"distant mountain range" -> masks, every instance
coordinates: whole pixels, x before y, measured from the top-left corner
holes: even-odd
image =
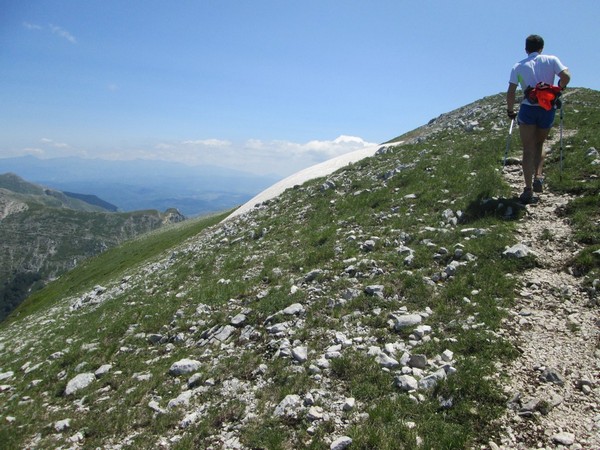
[[[115,206],[121,211],[129,211],[151,209],[164,210],[170,208],[175,208],[188,217],[229,209],[244,203],[255,195],[279,180],[277,176],[260,176],[240,171],[214,166],[193,167],[173,162],[146,160],[114,161],[71,157],[47,159],[41,159],[31,156],[0,159],[0,173],[12,172],[29,181],[65,192],[74,192],[80,195],[93,195]]]
[[[162,213],[156,210],[148,210],[132,212],[115,212],[115,206],[95,196],[63,192],[27,182],[14,173],[0,174],[0,321],[9,313],[31,292],[47,281],[74,267],[85,259],[98,254],[125,241],[168,224],[185,220],[176,209],[170,209]]]

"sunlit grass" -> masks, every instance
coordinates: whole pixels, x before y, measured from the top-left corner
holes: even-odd
[[[334,387],[337,398],[355,397],[366,417],[348,423],[344,432],[353,438],[352,449],[467,448],[486,443],[505,404],[496,364],[517,357],[514,347],[496,333],[513,301],[515,286],[511,275],[539,263],[533,258],[517,262],[501,257],[506,246],[514,244],[517,220],[507,220],[498,207],[510,193],[500,174],[505,134],[487,130],[469,133],[457,128],[354,164],[328,177],[336,187],[323,189],[324,178],[287,192],[224,234],[210,234],[222,216],[200,220],[149,235],[92,259],[33,297],[2,328],[6,341],[24,339],[19,348],[1,353],[0,368],[6,370],[40,362],[42,368],[11,381],[15,391],[33,397],[32,403],[19,404],[19,396],[3,395],[3,414],[14,416],[20,425],[16,434],[0,426],[0,438],[11,448],[20,448],[42,427],[39,448],[63,445],[50,425],[68,416],[74,417],[72,430],[85,430],[85,444],[91,448],[128,441],[131,448],[155,448],[159,439],[174,437],[172,448],[207,448],[228,423],[235,423],[242,443],[251,448],[328,448],[324,441],[336,428],[331,419],[322,421],[309,435],[306,417],[291,420],[272,416],[273,409],[287,394],[305,395],[324,386],[303,365],[275,355],[282,339],[266,334],[264,323],[303,322],[287,335],[292,345],[307,345],[310,360],[324,352],[336,331],[364,330],[364,347],[346,349],[322,374]],[[395,373],[382,370],[365,348],[406,340],[412,331],[396,331],[388,323],[389,315],[402,308],[410,312],[430,310],[431,339],[417,349],[431,359],[447,349],[454,352],[456,373],[430,391],[411,397],[394,386]],[[598,276],[597,241],[589,217],[599,217],[594,178],[583,188],[595,168],[580,163],[574,150],[566,161],[562,184],[553,182],[550,188],[584,195],[564,211],[578,229],[578,240],[587,247],[571,265],[587,276]],[[202,362],[200,384],[205,387],[195,405],[211,405],[193,425],[181,430],[182,408],[158,415],[147,406],[154,399],[162,408],[182,391],[188,378],[167,375],[171,362],[192,357]],[[146,273],[135,286],[93,308],[62,314],[55,323],[41,323],[50,306],[66,309],[65,298],[81,295],[98,284],[112,284],[151,262],[168,263],[168,267]],[[199,344],[202,332],[226,324],[241,310],[248,311],[247,324],[260,332],[249,343]],[[222,398],[218,387],[231,380],[252,383],[261,378],[266,386],[256,391],[257,413],[243,426],[247,405],[237,399]],[[77,397],[87,409],[75,414],[73,400],[63,396],[67,381],[78,371],[93,371],[109,362],[115,367]],[[425,282],[445,270],[459,247],[464,265],[447,281]],[[592,106],[579,105],[591,126],[583,130],[588,146],[594,138]],[[307,308],[302,316],[290,318],[277,313],[294,302]],[[384,298],[366,294],[364,285],[383,284]],[[442,214],[447,208],[462,215],[455,225],[447,223]],[[405,263],[406,254],[397,251],[404,244],[415,253],[411,264]],[[340,302],[343,291],[356,287],[358,295]],[[148,334],[160,334],[168,345],[149,342]],[[549,158],[549,177],[555,178],[556,162]],[[314,268],[322,271],[311,281],[305,277]],[[208,305],[210,312],[196,313],[199,304]],[[63,356],[49,360],[50,354],[65,350]],[[363,247],[366,240],[374,240],[374,248]],[[32,388],[26,387],[35,379],[43,380]],[[392,177],[386,177],[393,168],[400,168]],[[496,105],[496,97],[485,100]],[[142,382],[138,374],[149,374]]]

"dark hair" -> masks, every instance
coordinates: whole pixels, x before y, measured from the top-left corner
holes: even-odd
[[[538,35],[531,35],[526,38],[526,46],[525,48],[528,53],[541,51],[544,47],[544,41],[542,37]]]

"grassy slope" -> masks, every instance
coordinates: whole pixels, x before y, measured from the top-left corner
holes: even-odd
[[[571,220],[575,230],[575,239],[586,246],[585,250],[573,257],[572,266],[574,272],[586,277],[586,284],[591,287],[593,279],[600,279],[600,257],[592,252],[600,250],[600,164],[591,164],[595,157],[589,154],[590,149],[600,150],[600,112],[598,108],[600,93],[596,91],[581,90],[581,92],[566,97],[564,123],[565,129],[576,128],[578,132],[574,136],[563,139],[563,154],[562,175],[560,168],[560,144],[556,145],[548,166],[548,176],[552,178],[553,188],[559,192],[568,193],[577,197],[567,208],[565,213]],[[555,133],[559,133],[559,129],[555,127]]]
[[[78,199],[71,198],[58,191],[45,191],[39,186],[29,183],[14,175],[7,174],[0,176],[0,184],[13,191],[2,189],[1,195],[4,203],[14,202],[26,206],[23,210],[0,219],[0,321],[32,291],[36,290],[42,282],[60,275],[85,259],[136,236],[162,226],[163,220],[162,214],[155,210],[118,213],[112,213]],[[37,283],[33,279],[43,280]],[[30,282],[23,281],[32,278]]]
[[[188,238],[197,234],[207,227],[213,225],[223,219],[228,214],[221,214],[212,216],[193,219],[163,228],[143,235],[89,259],[75,269],[65,274],[42,290],[35,293],[22,303],[7,321],[23,320],[27,316],[36,312],[50,307],[62,299],[85,292],[95,286],[104,284],[121,276],[128,271],[132,270],[140,264],[154,258]]]
[[[503,112],[502,96],[493,96],[464,109],[471,119],[479,119],[484,131],[465,133],[461,127],[444,129],[425,139],[353,165],[331,177],[337,187],[322,192],[320,179],[290,190],[248,219],[222,228],[204,222],[172,228],[105,253],[65,276],[20,307],[20,315],[0,327],[0,371],[13,370],[21,375],[10,383],[14,389],[3,394],[2,420],[13,415],[20,428],[0,426],[0,440],[17,449],[40,433],[39,447],[60,445],[50,424],[73,416],[72,430],[82,430],[89,447],[128,441],[132,448],[153,448],[160,436],[177,435],[180,448],[206,448],[209,438],[228,423],[238,421],[247,414],[243,402],[202,394],[201,402],[211,407],[203,419],[187,430],[178,430],[181,411],[156,416],[147,408],[148,400],[174,398],[181,389],[166,373],[172,362],[196,352],[177,340],[166,354],[164,347],[145,345],[131,333],[180,332],[196,340],[199,332],[224,322],[243,306],[250,308],[249,321],[257,330],[268,316],[297,301],[307,305],[306,325],[291,337],[318,351],[329,345],[325,338],[333,329],[348,332],[363,326],[378,344],[408,338],[386,326],[387,314],[405,305],[410,312],[430,308],[434,338],[419,347],[419,352],[431,356],[450,348],[455,354],[458,373],[416,402],[393,386],[393,375],[383,371],[363,352],[350,350],[333,362],[328,376],[339,395],[355,397],[369,417],[349,424],[346,432],[354,439],[353,448],[417,448],[417,435],[425,448],[465,448],[494,434],[493,421],[505,406],[494,362],[515,356],[515,350],[495,334],[514,295],[510,274],[535,261],[510,261],[500,257],[505,246],[515,244],[514,222],[503,218],[511,197],[499,174],[506,136],[505,129],[491,129]],[[233,378],[252,383],[257,365],[267,362],[269,387],[258,392],[259,406],[254,419],[241,428],[241,441],[253,448],[328,448],[323,439],[335,426],[325,421],[312,437],[308,435],[306,418],[291,422],[274,419],[269,412],[285,395],[322,388],[321,384],[283,359],[272,361],[266,335],[249,345],[237,347],[235,355],[206,362],[202,380],[213,378],[218,385]],[[599,223],[598,168],[584,162],[587,148],[600,145],[596,125],[600,121],[599,96],[597,92],[575,92],[567,103],[581,112],[568,114],[565,127],[580,130],[570,141],[561,183],[556,183],[557,158],[547,160],[551,189],[580,192],[587,218]],[[87,291],[96,284],[110,284],[157,261],[161,252],[173,253],[168,267],[146,272],[138,286],[90,311],[74,314],[60,313],[67,297]],[[326,304],[354,283],[344,274],[347,258],[374,259],[379,269],[360,283],[385,285],[385,300],[363,295],[330,309]],[[67,381],[83,361],[92,370],[109,361],[119,369],[85,392],[79,413],[75,413],[73,402],[62,395]],[[478,258],[447,281],[431,288],[422,280],[444,269],[449,257],[431,257],[442,247],[453,250],[457,244]],[[415,250],[415,263],[405,268],[397,250],[402,232],[409,236],[406,243]],[[444,227],[442,213],[446,209],[465,211],[465,221],[457,227]],[[590,279],[598,276],[598,258],[576,259]],[[200,302],[212,307],[213,312],[200,327],[193,312]],[[585,241],[590,220],[578,217],[579,204],[570,212]],[[314,267],[324,270],[315,284],[304,286],[300,279]],[[357,243],[376,236],[376,250],[364,256]],[[381,176],[393,168],[415,164],[386,181]],[[25,363],[42,363],[43,369],[22,375]],[[133,373],[151,372],[149,383],[134,381]],[[294,297],[288,294],[291,282],[304,287]],[[65,355],[56,361],[48,360],[48,355],[65,349]],[[598,247],[597,234],[592,239],[585,254]],[[442,408],[440,399],[451,400],[452,407]],[[197,233],[184,246],[176,244]],[[48,326],[55,313],[60,321]],[[34,378],[42,381],[28,388]],[[505,199],[481,203],[488,198]],[[416,130],[411,137],[429,130]],[[97,349],[86,350],[91,342]],[[33,400],[21,402],[23,395]]]

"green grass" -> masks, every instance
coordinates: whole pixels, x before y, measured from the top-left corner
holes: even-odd
[[[181,241],[222,220],[228,214],[222,214],[205,218],[189,220],[140,237],[103,253],[86,261],[76,269],[66,273],[42,290],[36,292],[20,305],[7,320],[7,324],[16,319],[21,320],[25,317],[51,305],[61,298],[82,293],[96,285],[101,285],[122,276],[136,268],[140,264],[159,255]]]
[[[52,422],[73,416],[73,430],[85,430],[85,445],[91,448],[126,442],[130,448],[155,448],[159,440],[173,438],[172,448],[204,448],[214,444],[216,434],[237,429],[240,441],[250,448],[280,449],[297,448],[327,449],[326,439],[339,432],[333,418],[312,424],[302,413],[297,419],[276,418],[271,413],[286,395],[316,393],[317,405],[326,407],[331,398],[318,398],[320,389],[335,398],[355,397],[356,410],[342,413],[343,432],[353,438],[352,449],[472,448],[487,443],[506,404],[496,366],[518,356],[516,349],[496,333],[515,298],[513,275],[539,263],[534,258],[518,261],[502,258],[503,249],[519,240],[514,231],[523,211],[509,201],[510,191],[500,176],[505,131],[492,131],[491,124],[500,120],[478,109],[485,131],[469,133],[455,127],[349,166],[330,176],[336,188],[322,190],[323,178],[289,190],[265,208],[254,210],[249,219],[230,223],[225,231],[212,226],[224,216],[199,220],[157,232],[100,255],[46,287],[0,328],[0,368],[19,371],[24,364],[42,362],[43,368],[10,381],[18,395],[2,394],[1,414],[17,417],[19,432],[0,426],[0,439],[17,449],[42,428],[39,448],[67,445],[51,428]],[[409,312],[431,311],[424,323],[432,327],[431,336],[412,351],[434,358],[446,349],[454,351],[457,372],[428,392],[410,396],[394,386],[395,373],[382,370],[366,348],[407,341],[413,330],[397,331],[388,325],[389,315],[404,308]],[[549,188],[581,196],[563,212],[578,230],[578,242],[585,247],[570,264],[581,276],[598,278],[597,235],[588,218],[598,216],[595,168],[580,161],[586,153],[573,150],[566,160],[561,182],[555,182],[557,160],[548,158]],[[188,378],[167,375],[171,362],[190,357],[200,360],[202,389],[189,409],[205,407],[196,422],[185,429],[179,428],[184,409],[156,415],[147,405],[153,398],[163,407],[181,392]],[[305,345],[309,350],[309,362],[300,364],[276,355],[283,338],[265,332],[265,319],[297,301],[305,306],[307,312],[299,317],[275,316],[271,323],[288,322],[290,346]],[[87,291],[97,284],[115,284],[125,275],[137,275],[134,287],[95,307],[67,315],[64,299]],[[78,396],[89,410],[74,414],[73,401],[61,395],[79,364],[92,371],[110,361],[115,369]],[[255,333],[246,341],[240,340],[241,329],[226,345],[200,343],[200,335],[244,310]],[[570,104],[581,101],[581,132],[568,139],[573,148],[596,145],[597,103],[575,93]],[[332,343],[336,331],[363,341],[361,347],[345,348],[316,379],[306,370]],[[433,286],[424,281],[444,271],[457,247],[477,258],[458,268],[454,276]],[[245,383],[239,398],[228,397],[219,390],[227,383]],[[442,213],[447,209],[464,213],[457,227],[445,224]],[[366,295],[365,285],[383,284],[385,299]],[[402,243],[414,250],[414,263],[408,267],[398,249]],[[501,116],[501,95],[481,100]],[[137,276],[146,264],[167,262],[170,266]],[[340,301],[342,292],[355,287],[360,294],[352,300]],[[150,344],[148,333],[160,333],[168,343]],[[322,271],[315,281],[305,281],[305,275],[314,268]],[[256,400],[252,418],[243,421],[249,411],[248,397]],[[375,249],[368,251],[360,246],[368,239],[376,240]],[[195,314],[200,303],[210,306],[211,313]],[[150,381],[135,380],[135,373],[151,373]],[[346,273],[349,258],[354,258],[355,274]],[[63,357],[49,361],[49,353],[65,350]],[[516,215],[509,220],[505,217],[506,208],[513,205]],[[407,167],[388,179],[383,176],[396,167]],[[34,402],[20,406],[19,397],[30,395]],[[26,388],[36,378],[43,380],[33,388]],[[264,383],[254,391],[245,388],[259,382]],[[550,231],[542,233],[542,239],[554,239]],[[19,342],[8,352],[8,342]],[[290,295],[292,285],[300,290]]]
[[[592,280],[600,278],[600,258],[591,253],[600,246],[600,164],[593,164],[593,157],[586,155],[591,148],[600,149],[600,131],[598,127],[600,120],[600,111],[596,106],[600,100],[600,92],[583,89],[577,93],[566,97],[563,125],[565,130],[576,129],[578,133],[567,137],[564,131],[562,151],[563,158],[561,170],[560,158],[561,150],[560,141],[555,144],[547,167],[548,177],[551,181],[550,188],[558,193],[569,193],[578,197],[568,204],[564,212],[574,228],[574,239],[587,248],[571,260],[571,266],[575,273],[586,277],[586,284],[591,285]],[[554,133],[560,137],[559,118],[555,122]]]

